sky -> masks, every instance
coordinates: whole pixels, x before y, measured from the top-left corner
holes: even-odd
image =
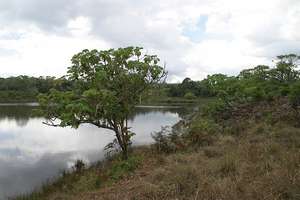
[[[240,70],[253,67],[259,64],[274,65],[272,61],[277,55],[292,53],[300,54],[300,0],[294,0],[158,0],[34,0],[0,0],[0,77],[21,75],[40,76],[55,76],[59,77],[66,74],[67,69],[71,64],[70,60],[73,55],[84,49],[95,49],[102,50],[130,46],[143,46],[146,53],[158,55],[162,63],[166,63],[169,82],[178,82],[187,77],[197,80],[201,80],[210,74],[221,73],[235,76]]]

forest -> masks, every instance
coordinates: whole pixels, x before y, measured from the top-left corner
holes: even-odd
[[[16,77],[0,78],[0,102],[4,103],[35,102],[37,101],[37,95],[40,93],[45,93],[49,92],[51,88],[55,88],[61,90],[67,90],[70,86],[70,82],[63,78],[57,78],[48,76],[44,77],[32,77],[21,75]]]
[[[227,103],[233,100],[241,102],[247,101],[271,100],[277,97],[284,96],[289,97],[293,104],[298,105],[300,100],[298,97],[300,93],[300,72],[298,68],[299,64],[299,56],[294,54],[277,56],[274,60],[276,66],[259,65],[255,67],[243,70],[237,76],[230,76],[223,74],[217,74],[209,75],[204,79],[200,81],[194,81],[189,78],[185,78],[182,82],[177,84],[173,83],[162,83],[151,86],[152,88],[143,94],[143,101],[151,100],[152,101],[158,101],[167,98],[180,98],[193,100],[202,97],[219,97]],[[48,76],[42,77],[16,76],[18,77],[0,78],[0,102],[36,102],[38,93],[49,93],[50,89],[54,88],[60,91],[72,90],[72,82],[65,77],[57,78]]]

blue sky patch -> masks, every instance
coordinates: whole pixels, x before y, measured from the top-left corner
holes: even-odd
[[[197,22],[196,26],[193,27],[189,26],[185,26],[183,30],[182,34],[187,37],[192,41],[195,42],[199,42],[205,38],[206,36],[205,29],[205,25],[208,19],[208,16],[204,15],[202,16],[200,16]]]

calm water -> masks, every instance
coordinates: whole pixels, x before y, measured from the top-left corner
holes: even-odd
[[[34,107],[29,105],[0,105],[0,199],[6,199],[6,197],[27,192],[37,187],[48,179],[57,175],[61,170],[70,168],[76,159],[81,159],[88,163],[94,162],[104,157],[103,147],[114,139],[113,135],[111,131],[97,128],[90,125],[83,125],[78,129],[49,127],[42,124],[43,118],[32,117],[31,112]],[[136,134],[133,139],[133,144],[137,145],[150,143],[153,141],[150,133],[159,130],[161,126],[172,125],[179,121],[180,115],[184,112],[183,108],[149,107],[139,107],[130,121],[130,125]]]

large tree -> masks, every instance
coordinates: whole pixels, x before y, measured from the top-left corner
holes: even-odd
[[[138,47],[128,47],[124,48],[97,51],[99,50],[85,50],[73,56],[72,60],[72,66],[68,69],[67,79],[73,83],[72,90],[66,91],[60,91],[52,89],[49,94],[45,94],[38,96],[42,114],[46,117],[46,124],[52,126],[58,126],[63,127],[70,126],[74,128],[78,128],[80,124],[86,123],[94,125],[98,127],[112,130],[116,137],[116,140],[126,160],[128,156],[128,146],[130,143],[130,139],[133,134],[128,126],[128,116],[132,113],[141,93],[148,88],[149,85],[161,82],[166,75],[165,69],[159,65],[159,58],[155,55],[148,55],[143,52],[142,48]]]

